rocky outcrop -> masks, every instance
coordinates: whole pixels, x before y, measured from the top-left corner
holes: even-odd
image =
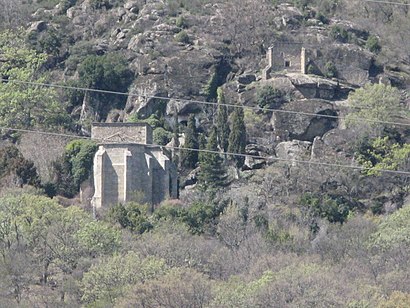
[[[271,122],[274,132],[281,140],[298,139],[298,140],[311,141],[317,136],[323,136],[328,131],[337,126],[337,119],[332,118],[337,115],[332,104],[323,100],[300,100],[284,104],[277,112],[273,112]]]
[[[311,99],[316,98],[320,99],[333,100],[344,98],[346,98],[350,92],[355,88],[347,84],[337,81],[327,79],[317,76],[313,75],[295,74],[288,74],[291,82],[294,87],[306,98]]]
[[[310,159],[312,142],[293,140],[279,143],[275,148],[276,156],[279,160],[283,160],[290,161],[294,160],[297,161],[306,161]],[[296,162],[292,164],[296,166]]]
[[[369,72],[371,69],[373,62],[373,55],[370,51],[365,50],[358,46],[353,44],[337,44],[333,43],[325,48],[313,51],[310,55],[311,59],[324,75],[326,72],[326,65],[333,64],[336,70],[336,77],[351,84],[362,86],[369,81]]]

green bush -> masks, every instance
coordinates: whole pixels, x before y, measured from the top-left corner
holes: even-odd
[[[256,97],[256,101],[257,103],[260,108],[274,108],[282,100],[284,95],[283,94],[279,89],[277,89],[270,85],[259,88],[257,91]]]
[[[330,34],[332,38],[343,43],[344,43],[348,42],[349,36],[348,32],[342,27],[338,25],[334,25],[331,29],[331,30]]]
[[[183,16],[180,16],[176,18],[176,26],[182,28],[187,28],[186,20],[185,20]]]
[[[181,43],[188,44],[190,43],[190,38],[188,34],[184,31],[182,31],[177,34],[176,33],[175,39],[176,41]]]
[[[55,162],[52,165],[54,177],[52,183],[48,183],[48,188],[50,192],[54,191],[58,194],[67,197],[73,197],[78,191],[82,182],[88,178],[92,169],[94,155],[97,149],[97,145],[93,141],[80,139],[82,140],[72,140],[66,147],[63,156]]]
[[[380,52],[381,48],[378,38],[374,35],[372,35],[367,39],[365,47],[370,51],[376,53]]]
[[[129,70],[127,60],[120,53],[111,53],[101,56],[87,56],[78,68],[79,78],[81,83],[85,87],[102,90],[117,92],[126,92],[133,79],[133,73]],[[112,108],[122,109],[124,107],[127,97],[124,95],[119,95],[103,93],[90,92],[90,98],[92,103],[94,102],[96,106],[93,106],[103,119]]]
[[[21,184],[27,184],[32,185],[38,187],[40,184],[40,180],[33,162],[25,159],[19,150],[13,145],[7,146],[0,149],[0,178],[10,175],[15,175]]]
[[[317,19],[324,24],[329,24],[329,20],[325,15],[320,12],[319,11],[316,15],[316,19]]]
[[[141,205],[137,203],[132,202],[124,205],[122,204],[118,204],[111,208],[109,212],[108,217],[111,222],[118,223],[122,228],[126,228],[139,234],[141,234],[152,229],[154,227],[149,220],[148,213],[148,205]]]
[[[331,78],[337,77],[337,69],[335,65],[331,62],[327,62],[325,66],[325,75],[326,77]]]
[[[154,129],[153,134],[153,140],[155,144],[161,145],[165,145],[170,142],[172,137],[172,133],[167,131],[163,128],[161,127],[157,127],[159,128]]]

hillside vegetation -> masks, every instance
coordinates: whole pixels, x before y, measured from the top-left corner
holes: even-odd
[[[409,116],[410,96],[410,8],[405,0],[396,0],[396,4],[355,0],[229,0],[0,0],[0,124],[2,139],[0,153],[0,306],[171,307],[406,307],[410,305],[409,182],[410,176]],[[85,191],[97,145],[87,139],[70,141],[55,160],[30,161],[22,153],[33,147],[20,129],[89,136],[91,123],[96,122],[146,122],[152,126],[155,144],[182,147],[172,155],[180,175],[180,200],[168,200],[154,207],[140,202],[141,192],[135,192],[135,200],[94,214],[88,204],[78,201],[79,188]],[[285,43],[292,52],[307,48],[306,74],[284,70],[272,72],[266,81],[263,77],[268,47]],[[191,151],[183,148],[203,149],[210,153]]]

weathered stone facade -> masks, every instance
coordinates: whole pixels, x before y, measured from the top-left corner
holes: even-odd
[[[168,157],[168,153],[161,147],[149,146],[152,142],[152,129],[148,124],[142,123],[95,123],[91,129],[92,138],[98,142],[99,148],[94,158],[94,196],[91,202],[95,208],[107,207],[114,204],[132,201],[136,196],[143,197],[143,201],[152,204],[157,204],[167,198],[177,198],[177,172],[175,166]]]
[[[306,56],[306,49],[299,44],[295,43],[276,43],[276,44],[268,48],[267,55],[267,59],[268,63],[267,67],[263,71],[263,79],[267,80],[271,78],[270,74],[273,72],[283,71],[287,73],[299,73],[306,74],[306,66],[308,60]]]

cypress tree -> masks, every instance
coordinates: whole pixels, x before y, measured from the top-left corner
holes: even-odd
[[[227,175],[225,169],[223,165],[223,160],[219,153],[208,153],[204,152],[206,153],[201,153],[201,159],[200,161],[201,171],[199,175],[200,187],[204,189],[211,188],[215,188],[219,186],[223,186],[226,180]],[[206,150],[211,151],[218,151],[217,135],[217,131],[216,127],[213,127],[206,146]]]
[[[185,143],[183,147],[193,149],[198,149],[198,134],[195,121],[195,117],[192,113],[188,119],[188,121],[185,136]],[[190,168],[195,168],[198,161],[198,152],[190,150],[181,150],[181,162],[183,167]]]
[[[179,138],[179,128],[178,115],[176,110],[175,109],[174,117],[175,125],[174,123],[173,134],[173,146],[175,147],[172,151],[173,154],[172,157],[174,163],[178,168],[179,164],[179,155],[177,154],[178,150],[176,149],[180,147]]]
[[[245,153],[245,148],[247,140],[246,135],[246,129],[244,121],[244,112],[242,108],[238,107],[233,111],[232,124],[232,128],[230,133],[229,138],[228,152],[233,153],[239,153],[241,154]],[[241,156],[233,156],[234,161],[235,161],[238,168],[242,167],[244,163],[245,158]]]
[[[207,145],[207,141],[204,134],[200,134],[198,138],[199,149],[202,150],[206,150]],[[203,161],[206,154],[205,152],[199,152],[198,154],[198,158],[199,162]]]
[[[221,149],[225,152],[227,151],[229,143],[228,141],[229,137],[230,131],[228,120],[228,110],[227,106],[224,106],[225,102],[225,99],[222,88],[218,88],[217,95],[218,93],[218,101],[217,120],[218,140],[218,144]]]

